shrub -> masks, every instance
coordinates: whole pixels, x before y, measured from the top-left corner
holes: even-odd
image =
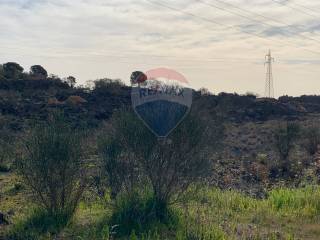
[[[308,153],[312,156],[316,153],[317,153],[318,147],[320,143],[320,131],[318,126],[314,125],[313,125],[305,129],[304,136],[304,146]]]
[[[0,64],[0,80],[4,80],[5,79],[4,75],[4,71],[3,66],[4,65]]]
[[[84,158],[85,154],[82,140],[84,136],[76,130],[71,128],[64,118],[63,113],[54,113],[48,123],[41,123],[34,127],[31,132],[25,143],[25,154],[18,162],[18,168],[26,184],[32,189],[38,203],[53,216],[58,215],[67,215],[71,217],[75,210],[85,188],[86,184],[86,170],[84,164]]]
[[[13,142],[14,144],[13,138],[9,133],[7,129],[2,129],[0,136],[0,172],[2,171],[6,172],[10,170],[10,168],[8,164],[11,161],[14,156],[14,149]]]
[[[105,130],[109,131],[101,135],[99,139],[99,150],[103,160],[108,181],[108,185],[111,189],[112,198],[122,191],[127,192],[128,194],[132,192],[136,186],[142,185],[142,182],[146,181],[146,177],[141,168],[140,162],[135,155],[135,153],[139,154],[139,157],[147,158],[151,153],[153,146],[156,145],[156,139],[152,133],[137,119],[133,112],[125,110],[123,111],[119,111],[114,114],[111,121],[111,126]],[[133,153],[132,149],[136,149]]]
[[[201,96],[209,96],[213,95],[211,91],[210,93],[210,90],[206,88],[203,87],[198,90],[199,91]]]
[[[281,163],[281,169],[283,173],[285,173],[289,171],[289,169],[290,163],[288,159],[291,152],[294,146],[295,141],[298,139],[300,131],[300,127],[297,123],[293,122],[286,122],[285,124],[279,125],[276,129],[274,133],[275,145],[275,147],[280,157]]]
[[[119,91],[126,85],[119,79],[111,79],[105,78],[103,79],[99,79],[94,81],[94,93],[100,95],[107,93],[105,92],[115,95],[119,94]]]
[[[134,187],[144,185],[149,183],[152,187],[154,199],[154,206],[152,210],[158,219],[162,219],[169,204],[176,201],[183,194],[190,184],[204,179],[212,171],[211,166],[211,161],[208,155],[208,148],[215,149],[217,145],[222,128],[220,124],[213,125],[211,129],[193,114],[189,115],[172,133],[166,140],[159,141],[143,124],[135,115],[132,111],[126,110],[115,112],[111,121],[112,129],[107,137],[101,140],[100,148],[111,188],[117,188],[113,191],[115,195],[125,189],[130,192]]]

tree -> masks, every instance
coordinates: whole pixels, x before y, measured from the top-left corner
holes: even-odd
[[[16,79],[20,77],[24,69],[18,63],[12,62],[8,62],[3,65],[4,76],[9,79]]]
[[[106,78],[102,79],[99,79],[94,81],[94,92],[98,94],[104,95],[107,91],[108,92],[112,94],[119,94],[119,91],[126,85],[119,79],[113,79]]]
[[[199,89],[199,91],[202,97],[203,96],[208,96],[213,95],[210,91],[209,89],[203,87]]]
[[[72,76],[70,76],[66,78],[66,81],[69,86],[73,88],[75,86],[76,82],[76,78]]]
[[[35,65],[31,66],[30,70],[30,74],[37,77],[47,78],[48,76],[48,74],[46,70],[40,65]]]
[[[281,163],[282,172],[284,173],[288,172],[290,164],[289,157],[290,153],[292,150],[294,146],[294,142],[298,139],[300,131],[300,127],[297,123],[293,122],[288,122],[288,121],[276,128],[275,133],[274,131],[275,147],[276,148],[280,157]]]
[[[31,132],[25,143],[25,154],[18,162],[18,169],[26,184],[32,189],[37,201],[50,215],[55,216],[61,215],[71,217],[75,210],[81,197],[86,185],[86,181],[85,154],[83,142],[82,140],[84,136],[76,130],[71,127],[66,121],[62,113],[54,113],[47,123],[41,123],[34,127]]]
[[[208,153],[216,150],[222,135],[222,127],[216,122],[208,127],[207,123],[196,117],[194,113],[188,116],[172,133],[166,140],[158,140],[143,124],[132,111],[127,110],[115,112],[110,123],[112,127],[108,136],[103,138],[100,145],[100,151],[104,160],[107,174],[111,188],[116,184],[118,193],[122,189],[129,191],[136,185],[150,183],[153,192],[154,200],[154,210],[158,218],[162,218],[166,210],[168,205],[178,199],[191,184],[203,179],[212,172],[211,161]]]
[[[3,66],[4,65],[0,64],[0,80],[4,79],[5,78],[4,75],[4,71]]]

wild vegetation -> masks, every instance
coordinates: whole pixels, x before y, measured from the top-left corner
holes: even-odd
[[[68,218],[72,216],[79,202],[87,183],[86,182],[87,176],[85,164],[85,151],[83,145],[84,135],[73,129],[66,123],[61,113],[54,113],[48,121],[48,123],[43,123],[36,126],[31,132],[25,141],[22,156],[17,162],[17,169],[24,182],[32,191],[38,204],[50,215]]]
[[[100,79],[87,86],[75,87],[76,78],[70,76],[64,79],[51,75],[40,65],[32,66],[29,73],[25,73],[19,64],[9,63],[0,65],[0,239],[184,239],[320,239],[320,201],[318,149],[320,136],[317,126],[317,97],[302,97],[298,99],[283,97],[278,100],[259,99],[251,93],[245,96],[222,93],[216,96],[204,90],[194,92],[194,102],[191,112],[166,140],[159,140],[143,125],[130,108],[130,88],[119,80]]]

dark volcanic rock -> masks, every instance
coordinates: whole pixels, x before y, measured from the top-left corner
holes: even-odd
[[[8,225],[9,223],[9,222],[6,218],[6,216],[2,213],[0,211],[0,225]]]

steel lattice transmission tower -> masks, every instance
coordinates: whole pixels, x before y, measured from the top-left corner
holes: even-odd
[[[269,52],[265,57],[265,65],[267,65],[266,81],[265,86],[265,97],[268,98],[274,98],[273,78],[272,67],[272,63],[274,62],[274,58],[271,55],[271,50],[269,50]]]

